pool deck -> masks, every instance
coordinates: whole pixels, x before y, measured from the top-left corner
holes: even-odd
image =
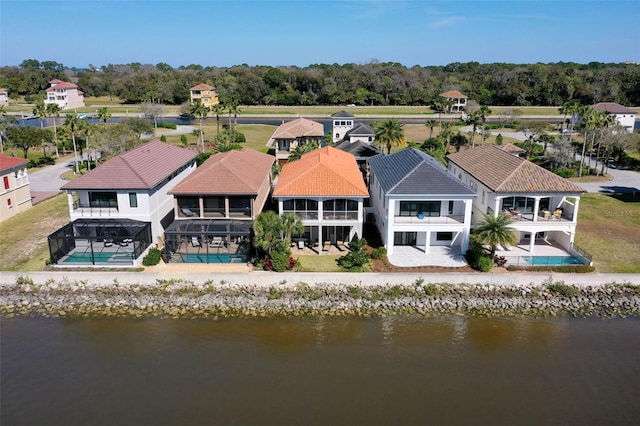
[[[527,243],[521,244],[511,247],[507,250],[496,250],[496,256],[514,257],[527,256],[560,256],[562,257],[571,256],[571,254],[553,243],[548,243],[542,240],[536,242],[533,253],[529,251],[529,244]]]

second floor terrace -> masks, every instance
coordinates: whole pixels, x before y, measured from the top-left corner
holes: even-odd
[[[255,196],[178,196],[175,200],[177,210],[176,217],[181,218],[244,218],[251,219],[254,215],[253,209]]]

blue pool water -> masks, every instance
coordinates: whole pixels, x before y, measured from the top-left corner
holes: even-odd
[[[528,263],[532,265],[579,265],[584,263],[581,260],[575,257],[571,256],[526,256],[522,258]]]
[[[205,254],[207,253],[199,254],[195,253],[193,254],[177,254],[173,255],[171,261],[175,262],[190,263],[243,263],[248,260],[246,256],[233,254]]]
[[[76,252],[71,254],[66,258],[64,259],[63,263],[92,263],[92,259],[96,263],[105,263],[110,260],[115,261],[132,261],[132,257],[130,253],[102,252],[97,252],[93,253],[87,252]]]

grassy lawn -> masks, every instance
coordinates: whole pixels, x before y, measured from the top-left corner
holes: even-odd
[[[292,256],[299,261],[297,268],[302,272],[339,272],[344,270],[337,265],[336,261],[341,255],[302,255],[296,256]]]
[[[237,130],[245,134],[246,142],[242,144],[245,147],[253,149],[262,152],[267,152],[266,144],[277,127],[269,125],[258,125],[254,124],[248,125],[242,125],[238,124]],[[217,127],[214,121],[213,125],[212,123],[203,124],[202,128],[205,135],[205,139],[214,139],[217,131]],[[165,135],[167,143],[173,144],[178,146],[182,146],[180,141],[181,135]],[[198,137],[190,133],[185,135],[190,145],[196,146]],[[192,125],[199,130],[199,125],[196,120]],[[159,135],[153,139],[159,138]]]
[[[633,201],[625,201],[601,194],[587,194],[581,197],[575,243],[594,256],[594,264],[599,272],[640,273],[640,203],[637,198]]]
[[[0,223],[0,270],[35,271],[44,269],[46,260],[50,257],[47,240],[48,235],[70,221],[66,194],[60,194],[43,201],[28,210]]]

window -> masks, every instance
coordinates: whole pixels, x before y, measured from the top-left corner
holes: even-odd
[[[454,201],[452,200],[450,200],[448,204],[448,214],[453,214],[454,206]]]
[[[339,133],[335,133],[335,137],[337,140],[340,136],[340,134]]]
[[[117,208],[117,194],[114,192],[89,192],[90,207],[112,207]]]
[[[416,246],[417,233],[415,232],[394,232],[394,246]]]
[[[400,216],[415,216],[422,212],[424,216],[436,217],[440,216],[441,202],[439,201],[400,201]]]
[[[138,206],[137,194],[135,192],[131,192],[130,194],[129,192],[129,203],[131,208],[137,208]]]
[[[8,176],[4,176],[3,178],[4,186],[4,190],[9,189],[9,181]]]
[[[7,204],[10,208],[12,206],[12,202],[10,198],[8,198],[7,200]]]
[[[325,219],[332,220],[357,219],[358,211],[358,202],[350,199],[332,199],[323,201],[323,218]]]
[[[451,232],[437,232],[436,235],[436,240],[439,241],[451,241],[453,238],[453,233]]]

